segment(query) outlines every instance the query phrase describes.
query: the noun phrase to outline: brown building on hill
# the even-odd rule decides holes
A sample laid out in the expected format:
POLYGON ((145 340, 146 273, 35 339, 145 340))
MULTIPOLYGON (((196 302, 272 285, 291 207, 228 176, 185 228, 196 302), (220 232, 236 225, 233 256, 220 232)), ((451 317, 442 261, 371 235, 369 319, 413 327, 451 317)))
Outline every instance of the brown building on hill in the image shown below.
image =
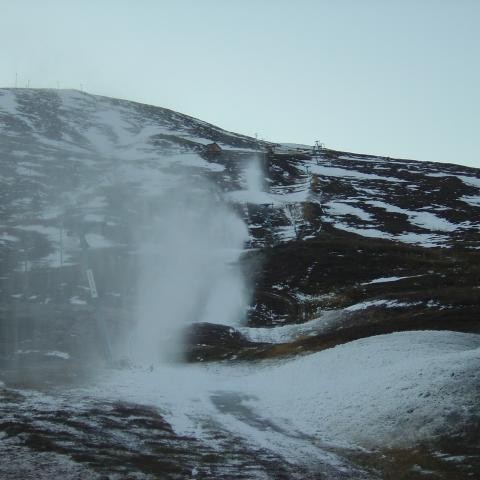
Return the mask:
POLYGON ((210 155, 216 155, 221 153, 222 152, 222 148, 215 142, 208 144, 204 147, 206 153, 210 155))

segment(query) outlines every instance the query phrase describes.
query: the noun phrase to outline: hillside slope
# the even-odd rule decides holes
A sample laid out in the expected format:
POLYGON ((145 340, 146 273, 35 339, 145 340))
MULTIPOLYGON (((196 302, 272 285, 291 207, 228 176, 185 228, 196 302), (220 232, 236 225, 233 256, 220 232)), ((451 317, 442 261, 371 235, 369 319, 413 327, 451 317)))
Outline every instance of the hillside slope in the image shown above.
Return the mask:
POLYGON ((424 478, 426 471, 456 479, 480 473, 479 417, 480 249, 480 170, 456 165, 403 160, 259 141, 166 109, 69 90, 0 89, 0 382, 1 430, 6 436, 4 475, 30 474, 43 451, 44 478, 62 471, 66 478, 90 478, 114 471, 118 479, 132 472, 140 478, 242 478, 246 468, 254 478, 424 478), (158 361, 158 351, 168 352, 182 367, 158 361), (63 434, 56 431, 55 416, 61 419, 63 434))

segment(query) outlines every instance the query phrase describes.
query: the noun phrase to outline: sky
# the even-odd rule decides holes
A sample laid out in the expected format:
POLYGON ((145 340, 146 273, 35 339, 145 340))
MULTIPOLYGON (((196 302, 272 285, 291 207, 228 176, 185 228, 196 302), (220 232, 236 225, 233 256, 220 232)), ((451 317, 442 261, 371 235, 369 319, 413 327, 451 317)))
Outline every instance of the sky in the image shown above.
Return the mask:
POLYGON ((476 0, 234 0, 41 0, 0 0, 0 86, 48 88, 69 88, 161 106, 191 115, 229 130, 273 141, 312 144, 317 140, 334 149, 412 159, 457 163, 480 168, 480 1, 476 0))

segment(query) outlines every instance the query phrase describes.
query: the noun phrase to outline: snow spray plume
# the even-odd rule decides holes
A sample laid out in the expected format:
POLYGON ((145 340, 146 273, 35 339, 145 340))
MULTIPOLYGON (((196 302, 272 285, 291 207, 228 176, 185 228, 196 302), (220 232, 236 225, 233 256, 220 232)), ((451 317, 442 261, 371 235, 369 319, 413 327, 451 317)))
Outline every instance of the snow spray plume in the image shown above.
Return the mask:
POLYGON ((142 256, 140 272, 137 309, 138 323, 131 342, 130 354, 135 362, 150 364, 181 354, 180 349, 181 335, 186 325, 198 321, 231 325, 238 324, 245 314, 247 302, 244 281, 237 262, 248 236, 248 231, 243 221, 230 211, 221 197, 210 185, 193 185, 184 184, 165 194, 154 214, 149 215, 143 227, 141 244, 142 256))
POLYGON ((255 156, 248 162, 244 173, 245 177, 245 184, 247 191, 252 192, 260 192, 264 191, 264 174, 261 165, 261 161, 259 157, 255 156))

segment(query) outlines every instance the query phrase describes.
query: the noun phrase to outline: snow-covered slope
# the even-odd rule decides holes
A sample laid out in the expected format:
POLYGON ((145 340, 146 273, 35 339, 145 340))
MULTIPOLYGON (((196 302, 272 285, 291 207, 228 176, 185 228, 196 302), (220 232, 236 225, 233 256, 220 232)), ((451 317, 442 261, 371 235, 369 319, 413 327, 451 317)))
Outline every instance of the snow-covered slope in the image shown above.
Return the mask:
MULTIPOLYGON (((268 155, 254 139, 231 133, 187 116, 156 107, 89 95, 78 91, 10 89, 0 91, 1 212, 0 241, 6 247, 14 248, 34 237, 51 243, 50 253, 30 255, 33 262, 53 266, 59 263, 58 249, 63 222, 68 222, 69 210, 82 217, 93 247, 105 247, 121 243, 113 228, 125 219, 119 218, 117 195, 127 196, 132 199, 156 196, 172 187, 179 178, 202 176, 213 180, 238 208, 239 213, 248 222, 253 245, 262 245, 315 235, 325 224, 366 237, 382 238, 425 246, 450 246, 458 242, 475 249, 479 247, 480 216, 479 212, 480 182, 478 171, 465 167, 396 160, 322 150, 313 156, 312 150, 278 146, 268 155), (266 179, 262 186, 248 185, 248 165, 254 158, 266 179), (210 159, 202 154, 202 146, 215 141, 225 150, 222 156, 210 159), (108 227, 99 232, 99 224, 108 227)), ((65 243, 65 262, 70 259, 73 246, 65 243)))
MULTIPOLYGON (((355 451, 373 454, 381 448, 385 459, 393 452, 403 452, 401 472, 414 478, 418 464, 408 465, 408 453, 412 446, 433 444, 447 437, 451 449, 457 441, 457 457, 438 447, 434 454, 446 462, 444 473, 452 471, 456 479, 475 472, 458 452, 458 440, 476 431, 479 416, 480 362, 480 336, 453 332, 419 331, 371 337, 288 362, 245 366, 233 365, 161 365, 152 370, 126 369, 105 372, 95 384, 56 393, 19 392, 15 398, 6 396, 0 406, 2 429, 16 421, 18 432, 28 431, 50 443, 49 453, 38 473, 72 469, 67 478, 73 478, 83 462, 70 465, 58 455, 67 452, 85 459, 100 472, 118 463, 135 472, 143 472, 141 465, 152 464, 170 478, 172 465, 208 478, 246 478, 276 478, 283 473, 288 478, 310 478, 375 479, 383 478, 381 472, 367 471, 348 461, 355 451), (69 429, 58 431, 58 421, 69 429)), ((36 461, 11 434, 8 446, 16 446, 26 469, 36 461)), ((415 459, 422 465, 431 460, 425 455, 415 459)), ((3 465, 0 472, 9 472, 10 465, 3 465)), ((475 439, 469 446, 475 451, 475 439)), ((4 454, 12 455, 7 447, 4 454)))
MULTIPOLYGON (((102 386, 100 394, 115 395, 137 401, 147 398, 154 405, 161 397, 169 409, 182 411, 168 417, 173 424, 183 415, 193 418, 209 410, 213 418, 216 409, 222 411, 222 401, 237 403, 237 410, 223 412, 247 424, 272 423, 272 428, 256 439, 268 446, 269 437, 282 436, 294 438, 300 432, 308 439, 341 446, 361 445, 365 447, 380 446, 405 446, 449 434, 461 434, 479 415, 478 393, 480 386, 480 335, 452 332, 419 331, 398 333, 363 339, 291 361, 261 366, 256 369, 226 366, 218 368, 200 368, 182 371, 163 367, 149 374, 121 373, 102 386), (174 385, 166 387, 168 376, 178 379, 174 385)), ((189 434, 196 424, 188 423, 177 427, 189 434)), ((253 428, 250 433, 258 436, 257 429, 253 428)))
POLYGON ((170 110, 68 90, 0 89, 0 382, 0 430, 6 439, 0 475, 31 475, 39 461, 45 479, 66 471, 65 478, 98 478, 105 474, 152 478, 386 478, 388 469, 401 468, 408 478, 422 478, 426 471, 463 479, 480 472, 479 418, 480 306, 480 171, 468 167, 370 156, 292 144, 260 142, 170 110), (179 350, 190 363, 150 365, 149 347, 179 350), (207 146, 214 142, 221 148, 210 152, 207 146))
MULTIPOLYGON (((204 175, 216 178, 225 170, 224 166, 207 161, 198 154, 204 144, 216 141, 225 149, 234 148, 249 151, 256 143, 251 139, 227 132, 189 117, 168 110, 95 96, 74 91, 0 90, 0 142, 2 195, 2 243, 12 248, 28 241, 31 236, 50 242, 50 253, 31 255, 30 260, 40 265, 58 266, 60 259, 52 250, 58 250, 62 231, 75 214, 75 222, 84 222, 84 234, 90 234, 89 244, 93 248, 103 248, 122 242, 108 231, 125 222, 126 211, 118 212, 118 202, 115 195, 129 197, 133 201, 159 195, 171 187, 188 172, 188 176, 204 175), (106 227, 103 232, 99 232, 99 225, 106 227)), ((62 261, 69 261, 75 246, 67 242, 63 246, 65 255, 62 261)))

